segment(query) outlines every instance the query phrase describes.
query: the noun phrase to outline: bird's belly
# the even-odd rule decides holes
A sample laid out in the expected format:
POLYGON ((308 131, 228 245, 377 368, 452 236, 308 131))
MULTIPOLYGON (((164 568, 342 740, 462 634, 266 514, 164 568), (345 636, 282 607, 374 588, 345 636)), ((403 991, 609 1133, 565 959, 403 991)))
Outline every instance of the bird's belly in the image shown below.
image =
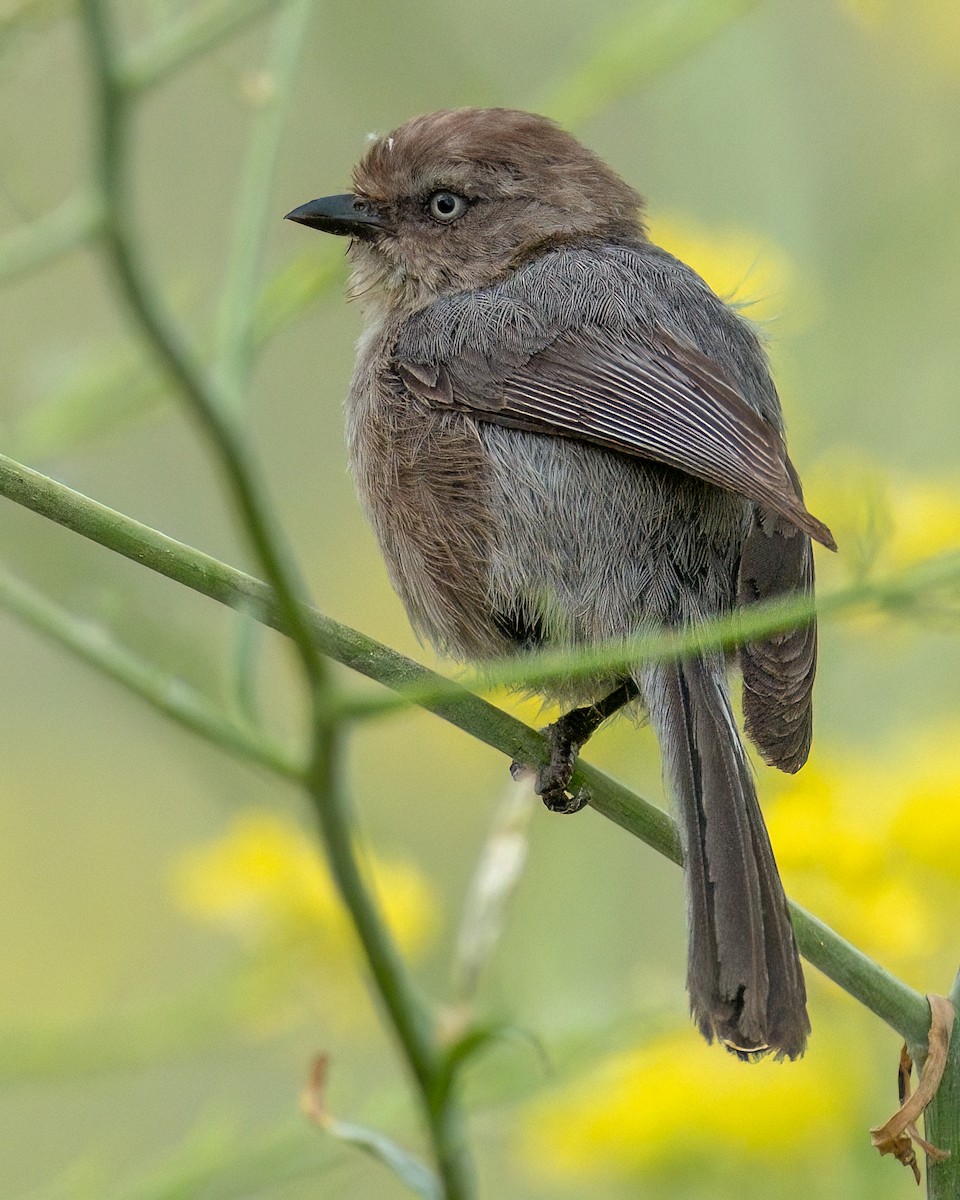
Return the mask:
POLYGON ((489 592, 494 609, 516 603, 549 643, 576 645, 623 637, 666 624, 681 624, 728 610, 733 603, 740 548, 749 520, 749 505, 743 499, 660 464, 632 458, 575 441, 489 425, 479 427, 490 465, 500 528, 490 553, 489 592))

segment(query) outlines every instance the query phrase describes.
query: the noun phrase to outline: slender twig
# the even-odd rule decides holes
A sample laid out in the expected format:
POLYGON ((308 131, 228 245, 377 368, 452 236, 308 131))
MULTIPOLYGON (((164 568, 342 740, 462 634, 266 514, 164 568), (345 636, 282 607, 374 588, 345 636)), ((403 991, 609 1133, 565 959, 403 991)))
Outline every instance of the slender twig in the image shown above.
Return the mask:
POLYGON ((151 664, 145 662, 115 642, 105 627, 71 613, 0 567, 0 606, 34 629, 137 695, 153 708, 182 726, 230 752, 257 763, 285 778, 302 782, 305 769, 303 763, 256 728, 232 719, 184 680, 172 677, 151 664))
POLYGON ((230 695, 231 706, 241 720, 256 727, 262 725, 262 715, 258 690, 258 682, 256 668, 262 630, 260 625, 250 615, 240 613, 236 624, 229 667, 230 695))
MULTIPOLYGON (((238 395, 247 387, 257 344, 255 338, 256 316, 261 290, 260 279, 266 228, 279 147, 289 104, 292 99, 302 45, 312 9, 312 0, 299 0, 277 16, 273 26, 270 49, 265 70, 250 83, 263 92, 252 96, 250 101, 256 106, 241 178, 228 265, 221 294, 217 334, 216 367, 229 390, 238 395)), ((252 638, 253 622, 244 618, 237 631, 238 642, 234 658, 237 707, 249 717, 256 715, 255 646, 252 638)))
MULTIPOLYGON (((102 545, 276 629, 283 627, 274 595, 264 583, 106 507, 42 475, 0 456, 0 494, 102 545)), ((513 759, 533 762, 546 761, 547 747, 542 735, 467 690, 369 638, 311 609, 304 614, 319 649, 326 655, 398 692, 422 696, 421 706, 513 759)), ((800 949, 807 959, 914 1045, 923 1043, 930 1018, 925 1000, 796 904, 792 908, 800 949)), ((667 815, 597 769, 580 762, 574 779, 590 791, 591 807, 676 863, 683 861, 675 826, 667 815)))
POLYGON ((227 272, 221 297, 218 330, 218 367, 229 388, 239 392, 246 384, 255 350, 254 329, 260 286, 260 269, 278 151, 289 103, 292 97, 297 65, 312 7, 311 0, 298 0, 276 18, 269 57, 261 80, 265 94, 254 101, 257 106, 243 170, 227 272))
POLYGON ((304 784, 321 830, 331 870, 361 943, 373 980, 418 1088, 447 1200, 467 1200, 473 1194, 471 1170, 454 1089, 438 1086, 446 1078, 430 1012, 415 989, 355 858, 352 816, 338 774, 339 720, 331 705, 333 685, 327 665, 311 631, 303 583, 281 531, 271 513, 246 439, 238 423, 238 395, 229 378, 205 373, 187 341, 163 305, 138 255, 136 229, 130 214, 127 153, 131 94, 118 77, 117 58, 103 0, 80 0, 91 57, 97 119, 97 177, 104 198, 105 216, 101 244, 112 268, 118 293, 146 342, 171 377, 218 458, 244 528, 272 588, 281 628, 294 642, 309 692, 309 752, 304 784))
POLYGON ((118 85, 128 91, 141 91, 156 85, 173 74, 192 59, 218 46, 229 37, 285 2, 285 0, 218 0, 197 11, 188 8, 181 17, 168 23, 156 34, 125 54, 117 66, 116 75, 118 85))
POLYGON ((0 284, 4 284, 44 266, 89 241, 99 229, 103 218, 103 208, 95 192, 83 190, 72 196, 57 208, 39 218, 8 233, 0 242, 0 284))
POLYGON ((474 1194, 471 1163, 457 1087, 449 1086, 432 1016, 414 989, 393 942, 385 933, 381 918, 373 902, 368 882, 361 874, 344 815, 348 810, 340 770, 344 755, 338 752, 338 742, 342 736, 338 723, 329 721, 322 729, 318 753, 314 755, 307 781, 313 797, 324 797, 324 802, 314 804, 324 838, 331 871, 349 909, 380 999, 391 1020, 419 1088, 445 1200, 469 1200, 474 1194))
POLYGON ((277 524, 268 509, 248 446, 237 420, 236 396, 215 376, 206 374, 177 326, 164 307, 140 261, 136 234, 130 212, 126 174, 130 100, 117 80, 115 50, 101 0, 82 0, 97 108, 97 176, 104 199, 105 211, 101 242, 110 263, 118 290, 147 344, 172 379, 219 458, 243 524, 277 598, 311 686, 324 678, 325 668, 302 621, 298 599, 306 593, 277 524))

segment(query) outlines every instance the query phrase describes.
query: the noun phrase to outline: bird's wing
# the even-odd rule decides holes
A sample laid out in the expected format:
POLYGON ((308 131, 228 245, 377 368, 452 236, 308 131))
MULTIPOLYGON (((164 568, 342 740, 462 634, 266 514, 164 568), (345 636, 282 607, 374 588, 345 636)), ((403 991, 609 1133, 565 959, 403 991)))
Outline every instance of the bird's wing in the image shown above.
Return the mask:
POLYGON ((566 331, 532 356, 479 354, 464 348, 440 362, 418 362, 409 354, 395 358, 392 366, 405 388, 429 404, 466 411, 479 419, 551 435, 570 437, 640 458, 657 461, 739 494, 784 517, 792 525, 833 550, 836 544, 828 528, 806 510, 779 431, 746 402, 726 374, 708 358, 662 331, 609 335, 595 329, 566 331))

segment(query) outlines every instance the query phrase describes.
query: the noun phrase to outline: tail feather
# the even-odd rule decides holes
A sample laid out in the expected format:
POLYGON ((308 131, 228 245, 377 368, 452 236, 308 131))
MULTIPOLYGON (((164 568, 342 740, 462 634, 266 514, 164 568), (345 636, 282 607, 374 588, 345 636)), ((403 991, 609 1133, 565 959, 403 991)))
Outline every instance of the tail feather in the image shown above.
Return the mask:
POLYGON ((753 779, 731 711, 722 662, 698 659, 656 666, 645 690, 664 755, 665 772, 677 806, 684 852, 689 924, 688 988, 692 1014, 707 1041, 716 1037, 741 1056, 753 1057, 769 1050, 792 1059, 802 1054, 810 1027, 805 1008, 805 989, 787 904, 757 799, 753 779))

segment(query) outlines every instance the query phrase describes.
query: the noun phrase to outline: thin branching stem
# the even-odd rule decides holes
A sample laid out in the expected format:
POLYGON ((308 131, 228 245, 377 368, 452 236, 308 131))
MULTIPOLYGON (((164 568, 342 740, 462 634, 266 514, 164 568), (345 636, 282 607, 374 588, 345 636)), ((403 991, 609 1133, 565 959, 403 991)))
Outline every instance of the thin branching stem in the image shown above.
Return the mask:
POLYGON ((181 16, 168 22, 154 35, 127 52, 117 65, 116 78, 119 85, 130 93, 143 91, 161 83, 193 59, 217 47, 229 37, 284 3, 286 0, 212 0, 200 7, 194 5, 186 8, 181 16))
POLYGON ((81 190, 67 199, 59 207, 40 217, 15 229, 0 240, 0 284, 5 284, 41 268, 89 242, 100 229, 103 218, 103 208, 95 191, 81 190))
MULTIPOLYGON (((274 592, 280 627, 294 641, 309 693, 309 750, 304 783, 323 836, 331 870, 358 934, 378 995, 391 1021, 420 1093, 446 1200, 468 1200, 473 1193, 471 1167, 453 1089, 446 1089, 438 1101, 438 1081, 445 1077, 431 1014, 412 983, 356 860, 352 816, 338 772, 340 722, 332 704, 333 685, 327 663, 310 627, 305 588, 281 530, 273 518, 239 419, 237 386, 244 370, 207 374, 162 301, 139 256, 137 231, 129 209, 127 152, 132 91, 121 79, 104 0, 81 0, 92 63, 97 117, 97 177, 105 208, 101 244, 111 266, 119 295, 147 344, 176 385, 219 460, 243 526, 274 592)), ((235 314, 234 321, 248 329, 250 320, 235 314)), ((245 288, 252 313, 255 292, 245 288)))
MULTIPOLYGON (((124 556, 275 629, 283 629, 277 603, 268 585, 0 455, 0 494, 124 556)), ((310 609, 303 614, 322 653, 401 694, 418 696, 420 705, 512 759, 534 762, 546 761, 546 742, 539 733, 451 680, 447 680, 368 637, 310 609)), ((801 907, 791 906, 801 952, 812 963, 914 1045, 924 1043, 930 1015, 925 998, 902 983, 801 907)), ((590 790, 592 808, 676 863, 683 861, 675 826, 666 814, 602 772, 581 761, 573 779, 590 790)), ((905 584, 899 580, 892 586, 902 596, 905 584)), ((924 576, 918 568, 918 587, 924 576)))
POLYGON ((239 393, 247 383, 255 350, 254 328, 260 292, 260 270, 277 157, 288 108, 293 92, 300 54, 312 8, 312 0, 298 0, 276 16, 267 65, 258 83, 264 94, 253 98, 256 107, 243 170, 226 277, 222 291, 218 324, 217 355, 219 369, 229 389, 239 393))
POLYGON ((103 3, 98 0, 81 0, 93 66, 92 74, 97 105, 97 177, 104 200, 105 212, 101 242, 113 271, 118 292, 144 339, 174 383, 217 454, 242 522, 277 597, 311 687, 324 680, 325 667, 300 616, 299 599, 306 593, 276 523, 269 512, 246 439, 238 422, 236 398, 216 376, 206 373, 163 304, 141 262, 138 237, 129 208, 127 169, 130 99, 117 80, 115 53, 103 3))
POLYGON ((70 612, 0 566, 0 606, 24 623, 111 679, 121 684, 163 715, 213 744, 255 763, 284 778, 302 783, 306 767, 297 757, 249 723, 236 720, 183 680, 172 676, 140 658, 116 642, 103 626, 70 612))

